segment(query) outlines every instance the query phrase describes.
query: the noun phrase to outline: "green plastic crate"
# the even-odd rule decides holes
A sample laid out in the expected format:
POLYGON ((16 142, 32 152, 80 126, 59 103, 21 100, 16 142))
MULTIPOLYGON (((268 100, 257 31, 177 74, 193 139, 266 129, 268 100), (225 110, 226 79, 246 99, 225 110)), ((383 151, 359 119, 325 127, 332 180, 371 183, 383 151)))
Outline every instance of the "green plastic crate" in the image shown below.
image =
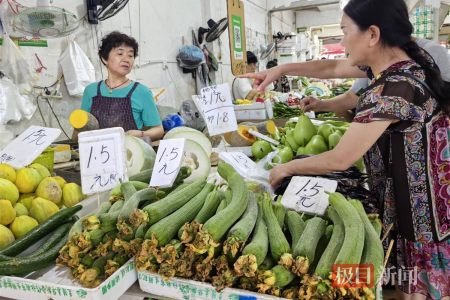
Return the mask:
POLYGON ((50 147, 48 147, 32 162, 34 163, 38 163, 44 166, 51 172, 53 171, 54 163, 54 149, 50 147))

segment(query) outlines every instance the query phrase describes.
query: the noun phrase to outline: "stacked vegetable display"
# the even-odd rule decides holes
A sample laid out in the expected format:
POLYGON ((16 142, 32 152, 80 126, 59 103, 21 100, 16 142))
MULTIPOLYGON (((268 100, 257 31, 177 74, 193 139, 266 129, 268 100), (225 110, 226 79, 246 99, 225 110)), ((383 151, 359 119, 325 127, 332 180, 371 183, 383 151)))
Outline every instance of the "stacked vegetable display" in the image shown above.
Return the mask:
MULTIPOLYGON (((373 264, 375 268, 375 279, 379 279, 383 262, 383 248, 379 237, 381 229, 377 216, 367 216, 359 201, 346 199, 337 192, 330 196, 330 205, 324 218, 316 216, 307 220, 296 211, 287 211, 280 202, 272 203, 269 195, 255 194, 249 191, 243 178, 228 164, 219 163, 218 172, 227 182, 229 188, 224 192, 215 185, 200 179, 188 185, 183 184, 165 198, 135 211, 130 216, 131 225, 128 229, 128 234, 135 232, 135 238, 129 242, 116 239, 112 244, 112 252, 120 244, 130 255, 136 253, 136 269, 160 274, 167 281, 173 276, 212 283, 218 291, 230 286, 291 299, 374 299, 374 288, 346 289, 333 288, 330 278, 333 264, 373 264)), ((119 221, 118 229, 124 223, 119 221)))
MULTIPOLYGON (((297 123, 290 121, 286 122, 284 129, 276 128, 276 132, 270 136, 281 143, 276 148, 266 141, 262 140, 253 143, 252 148, 252 153, 255 158, 261 159, 274 150, 279 150, 279 157, 274 157, 273 162, 276 163, 281 159, 281 163, 286 163, 292 160, 295 155, 316 155, 334 149, 340 141, 343 135, 349 127, 351 123, 328 120, 319 126, 315 126, 312 122, 309 117, 305 115, 301 115, 298 119, 297 123)), ((362 157, 355 165, 362 171, 364 168, 362 157)))
POLYGON ((48 169, 38 163, 34 163, 27 167, 16 171, 9 164, 0 164, 0 250, 16 239, 20 238, 58 212, 62 206, 69 208, 72 207, 87 197, 82 194, 81 187, 74 183, 67 183, 63 178, 58 176, 52 177, 48 169))

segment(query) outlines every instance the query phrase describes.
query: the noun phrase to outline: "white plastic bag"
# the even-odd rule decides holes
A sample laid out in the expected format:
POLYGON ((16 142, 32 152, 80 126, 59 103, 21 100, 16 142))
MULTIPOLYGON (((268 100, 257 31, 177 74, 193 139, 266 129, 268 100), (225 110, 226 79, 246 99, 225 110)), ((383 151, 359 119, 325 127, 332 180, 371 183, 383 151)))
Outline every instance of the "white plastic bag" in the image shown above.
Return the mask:
POLYGON ((17 102, 19 101, 20 95, 17 87, 11 82, 4 78, 0 80, 0 123, 5 124, 9 121, 21 121, 22 116, 17 106, 17 102))
POLYGON ((24 89, 30 91, 34 84, 34 83, 38 78, 35 71, 31 66, 14 42, 10 39, 8 35, 5 35, 2 46, 3 51, 2 56, 2 60, 0 63, 0 69, 7 77, 11 78, 15 85, 19 86, 19 91, 22 91, 24 89))
POLYGON ((271 166, 273 167, 281 164, 281 158, 278 156, 279 150, 274 150, 276 151, 271 152, 258 162, 255 167, 250 169, 246 174, 245 179, 248 186, 255 185, 259 185, 261 190, 261 191, 265 192, 267 189, 271 195, 274 195, 274 191, 268 182, 270 175, 271 171, 266 167, 271 166), (272 160, 276 157, 280 158, 278 163, 273 163, 272 160))
POLYGON ((87 86, 95 81, 95 68, 86 55, 75 41, 71 41, 69 45, 65 51, 64 51, 59 59, 63 72, 67 88, 70 95, 83 95, 84 91, 87 86))

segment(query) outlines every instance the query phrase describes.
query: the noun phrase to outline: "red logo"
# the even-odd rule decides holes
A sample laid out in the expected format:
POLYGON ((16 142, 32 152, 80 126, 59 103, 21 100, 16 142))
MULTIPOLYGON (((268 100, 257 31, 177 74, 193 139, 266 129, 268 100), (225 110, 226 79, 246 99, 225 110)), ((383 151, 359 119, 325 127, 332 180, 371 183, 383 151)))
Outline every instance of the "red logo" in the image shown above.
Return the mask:
POLYGON ((374 266, 371 264, 334 264, 332 268, 332 283, 333 287, 342 288, 359 288, 364 287, 371 288, 375 285, 374 280, 374 266))

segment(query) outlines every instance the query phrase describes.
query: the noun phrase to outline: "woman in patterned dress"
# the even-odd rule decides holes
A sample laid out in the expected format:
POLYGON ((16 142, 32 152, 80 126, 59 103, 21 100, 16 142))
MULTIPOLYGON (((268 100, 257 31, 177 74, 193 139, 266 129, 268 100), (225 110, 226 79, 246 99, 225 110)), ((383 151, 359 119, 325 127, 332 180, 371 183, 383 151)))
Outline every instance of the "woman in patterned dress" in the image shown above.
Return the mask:
POLYGON ((378 199, 385 229, 393 222, 394 228, 390 233, 385 246, 393 239, 397 243, 391 256, 392 271, 405 270, 416 270, 417 276, 412 271, 411 281, 397 281, 397 299, 450 299, 450 152, 449 148, 450 132, 450 84, 442 80, 440 73, 432 58, 411 39, 413 28, 409 20, 407 7, 403 0, 350 0, 344 11, 341 25, 344 35, 342 42, 349 54, 348 60, 327 60, 280 66, 251 76, 258 88, 263 88, 266 84, 283 75, 293 75, 320 78, 342 78, 369 77, 372 81, 356 103, 349 101, 320 101, 309 98, 302 104, 305 110, 333 111, 356 108, 357 113, 352 124, 335 149, 306 159, 296 160, 274 168, 268 181, 275 187, 284 177, 295 174, 318 175, 346 169, 364 155, 371 179, 372 190, 378 199))

